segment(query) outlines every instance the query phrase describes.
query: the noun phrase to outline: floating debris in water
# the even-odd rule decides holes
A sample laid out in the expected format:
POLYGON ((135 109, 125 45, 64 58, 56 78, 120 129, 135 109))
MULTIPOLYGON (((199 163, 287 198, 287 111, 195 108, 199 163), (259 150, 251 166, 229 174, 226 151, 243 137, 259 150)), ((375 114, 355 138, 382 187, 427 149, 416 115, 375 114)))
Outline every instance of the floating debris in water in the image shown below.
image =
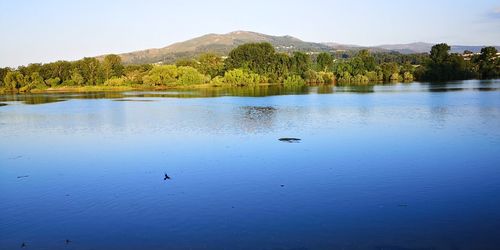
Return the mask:
POLYGON ((18 180, 20 178, 25 178, 30 176, 28 175, 24 175, 22 176, 17 176, 18 180))
POLYGON ((66 239, 65 242, 67 244, 71 243, 72 241, 68 239, 66 239))
POLYGON ((302 140, 298 138, 280 138, 279 141, 291 143, 298 143, 302 140))
POLYGON ((282 184, 279 186, 283 187, 286 186, 282 184))
POLYGON ((22 242, 21 247, 21 248, 25 248, 27 246, 26 243, 22 242))
POLYGON ((170 179, 172 178, 168 176, 166 172, 164 175, 164 180, 170 179))

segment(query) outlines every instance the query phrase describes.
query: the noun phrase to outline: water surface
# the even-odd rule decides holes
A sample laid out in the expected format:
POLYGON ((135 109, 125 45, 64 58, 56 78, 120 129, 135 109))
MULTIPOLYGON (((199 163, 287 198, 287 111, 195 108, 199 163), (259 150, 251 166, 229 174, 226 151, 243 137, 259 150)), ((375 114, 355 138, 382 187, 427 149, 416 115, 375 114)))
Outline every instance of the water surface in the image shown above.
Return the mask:
POLYGON ((420 83, 363 87, 247 88, 154 92, 29 94, 0 96, 0 123, 0 249, 18 249, 24 241, 28 249, 395 249, 498 249, 500 228, 500 80, 434 84, 420 83), (278 140, 283 137, 301 138, 297 144, 278 140), (166 172, 172 179, 163 180, 166 172))

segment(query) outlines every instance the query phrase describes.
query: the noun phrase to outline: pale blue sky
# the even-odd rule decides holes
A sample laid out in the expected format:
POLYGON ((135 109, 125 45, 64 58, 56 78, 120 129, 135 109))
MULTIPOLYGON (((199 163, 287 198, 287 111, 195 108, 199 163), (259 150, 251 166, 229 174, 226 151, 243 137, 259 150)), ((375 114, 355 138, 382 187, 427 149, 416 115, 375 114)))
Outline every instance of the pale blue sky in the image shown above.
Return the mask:
POLYGON ((249 30, 274 35, 291 35, 307 41, 322 42, 334 42, 365 45, 376 45, 392 43, 404 43, 420 41, 429 42, 446 42, 450 44, 477 45, 500 45, 500 2, 491 0, 388 0, 384 1, 354 0, 309 0, 305 1, 237 0, 180 0, 176 1, 132 0, 72 0, 0 0, 0 28, 3 32, 0 41, 0 66, 15 66, 35 62, 48 62, 60 59, 73 60, 88 56, 124 52, 156 47, 161 47, 208 33, 225 33, 237 30, 249 30))

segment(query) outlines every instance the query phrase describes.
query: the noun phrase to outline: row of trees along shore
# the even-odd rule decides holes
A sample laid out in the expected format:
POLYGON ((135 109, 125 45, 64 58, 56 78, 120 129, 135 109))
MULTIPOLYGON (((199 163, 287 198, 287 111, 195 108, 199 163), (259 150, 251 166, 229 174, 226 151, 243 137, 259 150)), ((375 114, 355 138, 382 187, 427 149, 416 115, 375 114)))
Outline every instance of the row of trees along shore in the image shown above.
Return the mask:
POLYGON ((209 52, 194 59, 182 59, 171 65, 154 65, 150 64, 132 65, 124 65, 118 55, 107 55, 102 60, 87 57, 77 61, 60 61, 43 64, 36 63, 14 69, 8 68, 0 68, 0 87, 3 91, 24 92, 70 86, 124 86, 141 88, 209 84, 216 86, 242 86, 269 83, 293 86, 313 84, 362 85, 389 82, 410 82, 415 80, 432 81, 496 78, 500 76, 500 60, 495 47, 484 47, 479 54, 449 54, 450 46, 443 44, 434 45, 429 53, 405 55, 397 53, 371 53, 367 50, 361 50, 357 52, 327 53, 310 54, 302 52, 296 52, 289 54, 276 52, 270 43, 248 43, 233 49, 226 58, 209 52))

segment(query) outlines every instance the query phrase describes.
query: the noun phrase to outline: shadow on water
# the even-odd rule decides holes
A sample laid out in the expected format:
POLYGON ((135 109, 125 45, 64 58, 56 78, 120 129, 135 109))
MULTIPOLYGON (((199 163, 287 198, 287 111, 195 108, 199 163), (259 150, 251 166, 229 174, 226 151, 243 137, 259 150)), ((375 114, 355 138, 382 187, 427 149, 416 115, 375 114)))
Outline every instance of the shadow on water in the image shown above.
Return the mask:
MULTIPOLYGON (((12 94, 6 94, 0 95, 0 102, 23 102, 26 104, 40 104, 58 102, 73 99, 114 99, 114 101, 138 101, 145 102, 154 100, 139 100, 130 98, 203 98, 228 96, 251 97, 261 97, 283 95, 329 94, 340 93, 364 93, 387 92, 446 92, 469 91, 496 91, 500 90, 500 80, 469 80, 467 81, 462 81, 443 83, 422 83, 418 82, 408 83, 397 83, 359 86, 339 86, 331 85, 309 86, 284 86, 280 85, 258 86, 234 87, 215 87, 195 89, 174 89, 167 91, 139 91, 117 92, 90 92, 68 93, 12 94)), ((5 106, 5 104, 0 104, 0 106, 5 106)))

